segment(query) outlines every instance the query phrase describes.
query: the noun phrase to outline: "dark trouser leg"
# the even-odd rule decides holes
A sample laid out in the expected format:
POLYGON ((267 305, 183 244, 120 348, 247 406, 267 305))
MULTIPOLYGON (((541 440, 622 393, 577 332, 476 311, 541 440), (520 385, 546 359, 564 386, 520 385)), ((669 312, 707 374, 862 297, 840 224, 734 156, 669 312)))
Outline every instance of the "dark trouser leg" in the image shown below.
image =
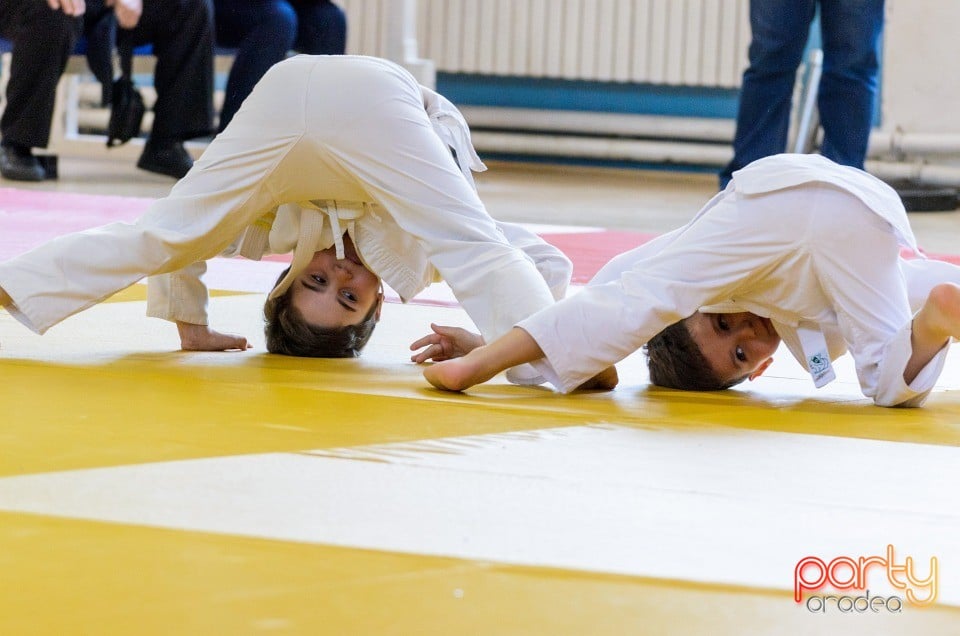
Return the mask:
POLYGON ((293 46, 297 31, 297 16, 292 7, 284 0, 251 0, 241 3, 216 3, 217 42, 222 45, 238 48, 229 76, 218 129, 224 130, 258 81, 273 64, 282 60, 293 46))
POLYGON ((113 53, 116 40, 117 25, 112 10, 106 9, 95 14, 90 11, 85 15, 84 24, 84 32, 87 42, 87 61, 90 69, 101 85, 102 91, 101 105, 109 105, 112 98, 112 86, 114 78, 113 53))
POLYGON ((152 43, 157 62, 154 81, 157 92, 157 101, 154 107, 155 117, 150 139, 171 140, 181 141, 212 133, 213 109, 213 12, 210 0, 144 0, 142 17, 134 35, 137 44, 152 43))
POLYGON ((0 124, 0 134, 6 145, 15 144, 24 147, 46 147, 49 141, 57 85, 79 36, 81 20, 50 9, 45 2, 5 0, 0 5, 0 33, 13 42, 11 71, 6 92, 6 106, 0 124))
POLYGON ((295 45, 296 50, 310 54, 325 54, 329 55, 345 53, 347 32, 346 17, 343 11, 331 2, 306 2, 294 0, 299 20, 298 38, 295 45))

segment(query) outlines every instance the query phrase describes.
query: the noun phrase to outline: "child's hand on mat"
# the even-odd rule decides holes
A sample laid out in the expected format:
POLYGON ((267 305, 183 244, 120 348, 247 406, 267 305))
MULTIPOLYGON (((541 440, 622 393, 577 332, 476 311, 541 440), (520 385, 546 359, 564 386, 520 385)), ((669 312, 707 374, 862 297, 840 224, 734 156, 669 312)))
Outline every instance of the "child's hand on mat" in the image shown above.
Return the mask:
POLYGON ((606 391, 613 390, 619 382, 618 373, 615 366, 610 366, 579 386, 577 390, 589 390, 606 391))
POLYGON ((438 362, 463 356, 478 347, 485 344, 482 336, 457 327, 442 326, 431 323, 432 333, 419 339, 410 345, 410 350, 414 351, 426 347, 421 351, 411 356, 411 361, 418 363, 429 361, 438 362))
POLYGON ((218 351, 239 350, 243 351, 252 347, 248 342, 246 338, 238 335, 220 333, 211 329, 207 326, 181 322, 176 322, 181 340, 181 349, 188 351, 218 351))

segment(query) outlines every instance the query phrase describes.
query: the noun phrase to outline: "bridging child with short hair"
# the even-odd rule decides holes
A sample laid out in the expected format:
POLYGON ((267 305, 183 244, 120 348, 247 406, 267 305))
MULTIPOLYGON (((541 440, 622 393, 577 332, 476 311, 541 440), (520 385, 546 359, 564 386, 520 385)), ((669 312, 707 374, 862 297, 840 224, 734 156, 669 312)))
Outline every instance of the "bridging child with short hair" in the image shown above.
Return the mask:
POLYGON ((184 350, 245 350, 250 346, 245 337, 217 332, 207 325, 207 289, 201 279, 208 259, 221 254, 258 259, 267 252, 293 252, 292 264, 279 278, 265 305, 267 345, 270 352, 301 356, 342 357, 359 355, 380 316, 383 280, 406 302, 431 283, 443 278, 487 340, 507 333, 514 323, 564 296, 572 268, 566 256, 526 229, 492 220, 477 194, 470 171, 486 169, 475 153, 464 117, 447 99, 421 86, 403 68, 383 59, 354 56, 297 56, 274 66, 262 79, 225 130, 213 140, 192 170, 135 222, 112 224, 60 237, 0 265, 0 304, 22 323, 38 333, 148 276, 148 315, 176 322, 184 350))
MULTIPOLYGON (((960 335, 960 268, 944 261, 901 258, 900 247, 918 250, 902 202, 890 186, 862 171, 838 165, 820 156, 784 154, 761 159, 734 173, 732 182, 686 225, 611 260, 582 291, 519 322, 507 335, 457 358, 436 363, 423 371, 428 381, 442 390, 463 390, 517 364, 530 362, 556 388, 567 393, 593 377, 592 387, 611 388, 618 382, 614 363, 645 346, 652 383, 679 389, 716 391, 758 376, 768 367, 781 339, 820 387, 834 378, 831 362, 848 350, 853 357, 862 392, 880 406, 919 406, 926 400, 942 369, 950 339, 960 335)), ((452 349, 450 334, 435 332, 414 344, 427 348, 415 360, 443 359, 443 348, 452 349)))

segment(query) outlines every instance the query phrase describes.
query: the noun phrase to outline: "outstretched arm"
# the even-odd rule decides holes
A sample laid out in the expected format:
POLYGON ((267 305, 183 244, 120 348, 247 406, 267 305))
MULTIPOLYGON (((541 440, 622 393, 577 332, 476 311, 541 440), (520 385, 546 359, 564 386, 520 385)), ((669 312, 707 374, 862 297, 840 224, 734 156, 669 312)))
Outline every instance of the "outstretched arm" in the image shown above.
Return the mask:
POLYGON ((434 364, 424 370, 424 377, 436 388, 451 391, 461 391, 473 385, 487 381, 499 373, 511 367, 536 360, 543 357, 543 352, 532 337, 525 330, 515 327, 490 344, 478 347, 461 357, 434 364))
MULTIPOLYGON (((464 356, 436 363, 424 370, 424 377, 436 388, 451 391, 460 391, 488 380, 506 369, 537 360, 543 357, 544 353, 534 339, 525 330, 515 326, 506 334, 489 345, 478 346, 464 356)), ((576 388, 584 390, 612 390, 618 383, 618 375, 614 366, 610 366, 576 388)))

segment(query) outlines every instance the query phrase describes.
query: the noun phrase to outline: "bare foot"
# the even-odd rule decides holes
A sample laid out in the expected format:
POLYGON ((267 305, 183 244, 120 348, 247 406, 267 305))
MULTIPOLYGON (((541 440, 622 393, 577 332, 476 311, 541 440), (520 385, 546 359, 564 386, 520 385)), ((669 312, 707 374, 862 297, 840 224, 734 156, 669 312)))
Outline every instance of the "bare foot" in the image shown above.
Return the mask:
POLYGON ((909 385, 919 373, 948 342, 951 337, 960 338, 960 287, 951 283, 941 283, 932 289, 925 303, 913 320, 911 339, 912 354, 904 372, 904 379, 909 385))
POLYGON ((932 289, 923 308, 928 313, 922 327, 930 330, 931 335, 946 337, 957 337, 960 333, 960 287, 951 283, 944 283, 936 286, 932 289))

